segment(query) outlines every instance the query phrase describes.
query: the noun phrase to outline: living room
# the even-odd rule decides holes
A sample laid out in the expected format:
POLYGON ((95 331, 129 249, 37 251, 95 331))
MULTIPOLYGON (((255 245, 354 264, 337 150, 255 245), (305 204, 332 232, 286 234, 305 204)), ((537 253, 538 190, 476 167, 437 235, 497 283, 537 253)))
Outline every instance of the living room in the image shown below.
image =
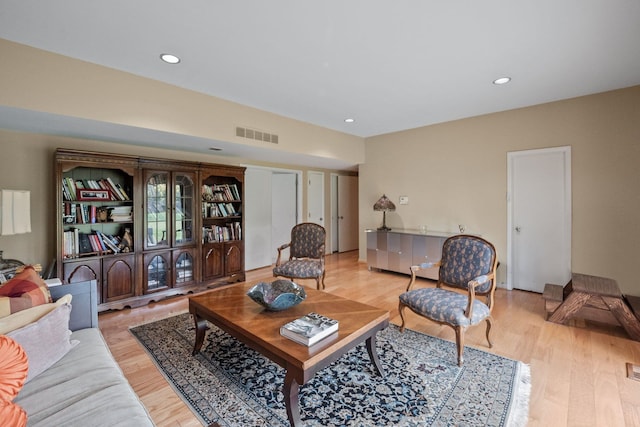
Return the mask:
MULTIPOLYGON (((0 187, 31 191, 31 234, 0 237, 0 245, 5 257, 46 265, 55 257, 55 195, 53 154, 57 147, 113 153, 218 163, 249 164, 337 173, 350 173, 356 164, 359 178, 359 216, 360 242, 357 260, 361 265, 366 259, 365 229, 379 227, 382 215, 371 207, 384 192, 396 203, 401 195, 409 197, 410 202, 387 214, 386 223, 393 228, 417 228, 422 225, 434 230, 453 232, 462 223, 470 233, 479 233, 494 243, 500 256, 499 287, 507 288, 507 153, 551 147, 571 146, 572 210, 571 270, 615 279, 625 295, 640 295, 640 286, 634 266, 640 237, 637 215, 640 205, 637 186, 640 182, 638 141, 640 134, 640 81, 635 80, 618 89, 465 118, 368 137, 361 137, 288 118, 142 77, 5 40, 0 40, 4 66, 0 68, 0 102, 2 110, 0 187), (260 150, 265 146, 234 136, 235 125, 239 124, 272 131, 281 136, 277 149, 303 155, 315 155, 322 146, 322 158, 342 162, 346 168, 331 167, 332 161, 320 167, 220 155, 209 150, 211 141, 222 141, 260 150), (30 112, 33 118, 60 124, 73 117, 79 123, 95 122, 156 132, 158 140, 168 135, 173 137, 166 146, 132 145, 119 140, 81 135, 73 128, 38 133, 38 125, 26 130, 12 120, 16 112, 30 112), (202 138, 206 145, 199 153, 180 149, 180 134, 186 138, 202 138)), ((638 410, 631 409, 626 424, 638 423, 638 410)), ((626 382, 624 366, 617 366, 616 381, 626 382)), ((637 345, 630 349, 639 364, 637 345)), ((471 344, 481 348, 484 344, 479 340, 471 344)), ((599 375, 596 362, 592 375, 599 375)))

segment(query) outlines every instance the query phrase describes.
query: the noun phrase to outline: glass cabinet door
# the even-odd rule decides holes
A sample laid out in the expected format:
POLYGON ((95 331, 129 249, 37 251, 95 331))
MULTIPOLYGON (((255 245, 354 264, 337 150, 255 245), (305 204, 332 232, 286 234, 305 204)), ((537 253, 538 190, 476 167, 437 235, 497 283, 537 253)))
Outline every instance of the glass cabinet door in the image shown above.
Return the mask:
POLYGON ((169 221, 167 184, 169 176, 167 172, 153 172, 146 178, 145 233, 145 247, 150 248, 157 247, 168 246, 168 227, 169 221))
POLYGON ((194 221, 193 211, 194 207, 194 178, 189 174, 177 173, 175 177, 174 191, 175 207, 173 222, 174 226, 173 237, 175 245, 193 244, 194 239, 194 235, 193 231, 194 221))
POLYGON ((168 258, 170 254, 166 252, 156 255, 151 255, 151 259, 146 261, 146 292, 162 289, 169 287, 171 278, 169 267, 170 266, 168 258))
POLYGON ((194 269, 193 256, 187 251, 174 255, 176 256, 174 268, 175 274, 175 282, 176 286, 178 286, 189 283, 194 281, 194 269))

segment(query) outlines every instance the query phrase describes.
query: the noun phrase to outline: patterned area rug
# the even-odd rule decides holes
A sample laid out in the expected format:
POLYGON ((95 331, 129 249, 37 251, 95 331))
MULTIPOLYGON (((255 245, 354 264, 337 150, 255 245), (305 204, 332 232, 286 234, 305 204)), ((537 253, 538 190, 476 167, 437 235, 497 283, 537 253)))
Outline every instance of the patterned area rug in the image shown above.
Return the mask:
MULTIPOLYGON (((530 387, 530 368, 523 363, 467 347, 463 368, 456 365, 455 344, 410 330, 400 333, 397 326, 392 325, 378 333, 378 353, 386 375, 383 379, 375 374, 364 345, 357 346, 300 388, 301 418, 305 426, 522 426, 527 424, 530 387)), ((206 426, 216 421, 222 426, 238 427, 255 426, 289 426, 281 390, 285 374, 283 369, 214 326, 207 333, 202 351, 195 357, 191 355, 194 338, 193 321, 188 313, 130 329, 134 336, 140 341, 167 379, 206 426)))

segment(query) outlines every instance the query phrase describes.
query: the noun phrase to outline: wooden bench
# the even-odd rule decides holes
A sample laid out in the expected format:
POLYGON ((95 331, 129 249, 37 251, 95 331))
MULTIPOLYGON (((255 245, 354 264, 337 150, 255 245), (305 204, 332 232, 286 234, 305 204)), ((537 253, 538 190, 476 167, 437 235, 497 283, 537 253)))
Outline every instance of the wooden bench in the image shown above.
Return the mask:
POLYGON ((562 304, 563 300, 563 286, 554 284, 547 283, 544 288, 543 297, 545 301, 545 320, 548 320, 550 315, 562 304))
POLYGON ((565 324, 569 319, 580 318, 623 327, 633 340, 640 341, 640 297, 626 296, 622 295, 615 280, 596 276, 573 273, 571 281, 565 286, 546 284, 543 295, 545 302, 546 320, 556 323, 565 324))

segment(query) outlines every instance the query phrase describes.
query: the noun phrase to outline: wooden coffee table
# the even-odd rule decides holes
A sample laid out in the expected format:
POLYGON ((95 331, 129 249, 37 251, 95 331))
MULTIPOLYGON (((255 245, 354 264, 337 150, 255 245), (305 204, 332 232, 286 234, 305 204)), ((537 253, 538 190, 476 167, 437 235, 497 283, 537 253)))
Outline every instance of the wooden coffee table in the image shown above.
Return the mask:
POLYGON ((197 354, 202 346, 208 321, 225 331, 251 348, 262 354, 286 370, 283 392, 289 421, 292 426, 301 425, 298 394, 300 386, 306 383, 319 371, 338 359, 349 350, 364 341, 370 358, 377 373, 381 376, 385 375, 376 352, 376 333, 389 325, 389 312, 383 310, 321 291, 305 288, 307 295, 306 300, 296 306, 284 311, 274 312, 267 311, 249 298, 246 294, 253 284, 240 284, 204 293, 189 298, 189 311, 193 316, 196 327, 196 334, 193 355, 197 354), (298 344, 280 335, 279 330, 282 325, 310 312, 315 312, 339 320, 339 331, 310 347, 298 344))

